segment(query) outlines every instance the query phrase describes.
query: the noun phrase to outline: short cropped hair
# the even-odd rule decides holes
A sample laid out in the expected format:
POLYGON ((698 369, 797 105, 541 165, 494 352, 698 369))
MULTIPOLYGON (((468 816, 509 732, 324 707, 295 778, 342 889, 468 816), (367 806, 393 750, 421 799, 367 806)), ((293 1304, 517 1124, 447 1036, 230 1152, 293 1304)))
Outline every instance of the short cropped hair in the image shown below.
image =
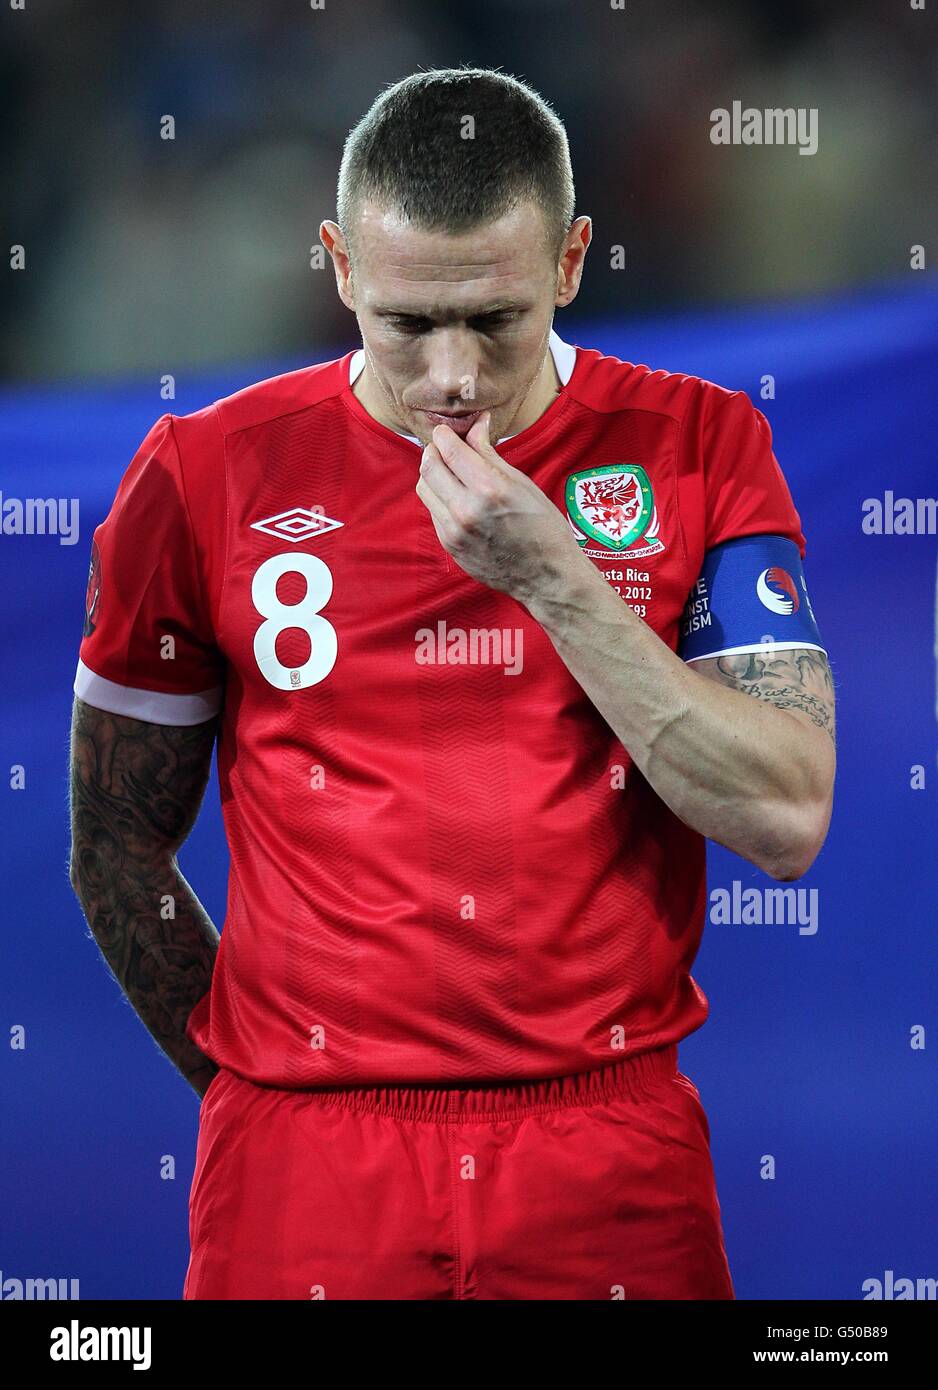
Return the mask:
POLYGON ((495 70, 464 67, 416 72, 384 90, 346 138, 338 180, 337 217, 354 260, 355 226, 363 203, 370 200, 423 230, 462 234, 503 215, 530 199, 543 213, 546 249, 557 258, 574 216, 574 183, 565 127, 547 102, 525 82, 495 70))

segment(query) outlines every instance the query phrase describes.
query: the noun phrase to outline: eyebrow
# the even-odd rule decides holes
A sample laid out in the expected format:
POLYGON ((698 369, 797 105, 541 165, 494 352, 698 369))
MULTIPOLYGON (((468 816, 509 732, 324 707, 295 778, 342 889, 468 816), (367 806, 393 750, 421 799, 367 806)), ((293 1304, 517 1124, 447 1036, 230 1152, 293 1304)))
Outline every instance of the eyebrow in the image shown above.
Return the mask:
POLYGON ((496 313, 510 311, 523 311, 530 307, 526 302, 514 300, 501 300, 476 308, 470 308, 466 306, 431 306, 429 310, 420 312, 413 309, 387 306, 376 307, 373 311, 376 316, 411 318, 420 320, 443 319, 467 319, 487 317, 496 313))

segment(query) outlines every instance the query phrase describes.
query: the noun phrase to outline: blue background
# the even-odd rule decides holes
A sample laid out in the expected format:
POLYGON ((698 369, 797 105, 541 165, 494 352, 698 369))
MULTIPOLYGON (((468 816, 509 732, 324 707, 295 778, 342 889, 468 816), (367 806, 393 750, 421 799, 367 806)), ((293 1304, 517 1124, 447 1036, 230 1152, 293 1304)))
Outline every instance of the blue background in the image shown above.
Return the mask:
MULTIPOLYGON (((861 529, 863 499, 938 494, 938 291, 927 280, 828 300, 634 321, 554 322, 562 338, 657 368, 694 373, 747 393, 773 426, 775 448, 807 535, 806 577, 837 685, 839 768, 832 825, 825 848, 805 878, 788 887, 818 891, 819 931, 803 937, 796 926, 708 925, 694 974, 711 1002, 711 1019, 680 1048, 680 1067, 697 1083, 708 1114, 729 1258, 738 1298, 860 1299, 866 1278, 938 1276, 935 1188, 938 1117, 935 1050, 912 1051, 909 1030, 933 1022, 936 1000, 936 537, 867 535, 861 529), (775 1180, 759 1178, 762 1155, 776 1159, 775 1180), (776 400, 761 399, 760 379, 775 376, 776 400), (911 767, 925 767, 926 789, 910 789, 911 767)), ((1 1277, 79 1278, 82 1298, 180 1298, 188 1254, 187 1203, 195 1152, 198 1099, 157 1049, 104 966, 68 882, 68 733, 91 538, 140 439, 166 408, 182 415, 253 380, 302 364, 291 359, 178 382, 175 402, 163 402, 154 383, 8 390, 0 395, 0 487, 6 497, 79 497, 82 533, 76 546, 61 546, 55 537, 1 536, 3 671, 0 767, 26 766, 26 787, 1 798, 6 914, 0 970, 5 1027, 25 1026, 28 1046, 2 1056, 1 1277), (175 1156, 175 1181, 160 1179, 161 1156, 175 1156)), ((218 927, 224 919, 227 861, 214 768, 202 815, 179 857, 182 869, 218 927)), ((709 846, 710 887, 774 886, 761 872, 722 848, 709 846)), ((356 345, 349 341, 317 355, 324 361, 356 345)))

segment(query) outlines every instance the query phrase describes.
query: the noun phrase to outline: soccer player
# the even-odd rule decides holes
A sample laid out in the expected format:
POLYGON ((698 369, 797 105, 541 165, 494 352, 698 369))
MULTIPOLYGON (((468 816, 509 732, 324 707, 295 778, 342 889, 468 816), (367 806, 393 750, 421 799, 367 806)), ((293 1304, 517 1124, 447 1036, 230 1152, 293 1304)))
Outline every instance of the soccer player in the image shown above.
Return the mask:
POLYGON ((715 839, 780 881, 805 874, 828 832, 835 767, 833 683, 804 582, 805 539, 765 421, 744 393, 566 343, 553 328, 554 311, 575 299, 591 234, 589 217, 576 217, 567 139, 558 117, 530 87, 501 72, 466 68, 419 72, 385 91, 348 137, 339 176, 337 218, 320 225, 342 299, 359 321, 362 349, 255 384, 186 416, 161 415, 138 447, 95 539, 74 701, 71 877, 97 941, 143 1023, 201 1096, 185 1299, 733 1299, 704 1110, 695 1084, 678 1068, 677 1044, 705 1022, 709 1003, 691 975, 706 913, 705 838, 715 839), (221 940, 175 862, 205 789, 214 741, 231 866, 221 940))

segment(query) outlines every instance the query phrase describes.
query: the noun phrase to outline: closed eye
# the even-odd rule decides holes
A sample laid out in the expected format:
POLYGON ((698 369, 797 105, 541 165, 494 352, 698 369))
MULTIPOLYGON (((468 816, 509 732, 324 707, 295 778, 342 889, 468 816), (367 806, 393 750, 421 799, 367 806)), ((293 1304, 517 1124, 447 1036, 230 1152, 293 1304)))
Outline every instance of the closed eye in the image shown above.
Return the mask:
MULTIPOLYGON (((499 311, 488 315, 479 316, 468 321, 471 326, 483 332, 498 328, 516 319, 519 315, 514 311, 499 311)), ((410 333, 423 332, 434 326, 430 320, 408 315, 385 315, 386 320, 393 328, 410 333)))
POLYGON ((394 328, 409 332, 416 331, 424 331, 427 327, 432 326, 429 321, 407 316, 388 316, 387 320, 394 328))
POLYGON ((502 311, 480 317, 469 321, 475 325, 481 327, 483 331, 492 328, 496 328, 512 320, 518 316, 513 312, 502 311))

